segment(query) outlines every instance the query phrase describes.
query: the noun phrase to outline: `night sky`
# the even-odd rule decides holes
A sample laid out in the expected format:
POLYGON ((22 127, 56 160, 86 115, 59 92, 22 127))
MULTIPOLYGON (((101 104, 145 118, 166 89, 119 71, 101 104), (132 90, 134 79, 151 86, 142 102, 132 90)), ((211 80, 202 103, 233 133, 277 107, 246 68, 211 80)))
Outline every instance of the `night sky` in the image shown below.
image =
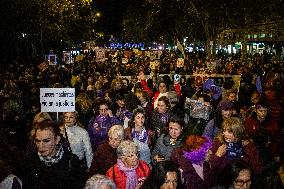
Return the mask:
POLYGON ((120 33, 122 28, 121 27, 122 19, 127 7, 127 0, 94 0, 93 2, 94 7, 100 11, 101 13, 101 18, 98 24, 99 24, 98 29, 106 34, 115 34, 115 35, 120 33))

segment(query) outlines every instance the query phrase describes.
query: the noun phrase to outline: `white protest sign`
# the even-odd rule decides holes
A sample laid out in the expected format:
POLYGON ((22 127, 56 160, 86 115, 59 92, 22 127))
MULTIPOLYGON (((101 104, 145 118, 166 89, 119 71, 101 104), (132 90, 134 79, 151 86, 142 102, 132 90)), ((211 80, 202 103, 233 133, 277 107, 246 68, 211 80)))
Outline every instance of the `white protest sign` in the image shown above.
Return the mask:
POLYGON ((40 98, 41 108, 41 112, 74 112, 75 110, 75 88, 40 88, 40 98))

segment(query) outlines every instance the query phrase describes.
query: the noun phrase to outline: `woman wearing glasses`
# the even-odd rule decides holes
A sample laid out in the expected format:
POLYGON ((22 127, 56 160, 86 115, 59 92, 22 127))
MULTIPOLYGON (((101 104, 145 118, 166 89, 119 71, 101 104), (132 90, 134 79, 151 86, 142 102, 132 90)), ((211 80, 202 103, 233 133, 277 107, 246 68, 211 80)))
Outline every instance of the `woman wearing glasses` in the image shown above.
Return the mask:
POLYGON ((244 161, 240 160, 235 160, 237 161, 234 161, 225 168, 223 172, 222 181, 222 186, 215 187, 214 189, 248 189, 252 188, 252 170, 248 164, 244 161))

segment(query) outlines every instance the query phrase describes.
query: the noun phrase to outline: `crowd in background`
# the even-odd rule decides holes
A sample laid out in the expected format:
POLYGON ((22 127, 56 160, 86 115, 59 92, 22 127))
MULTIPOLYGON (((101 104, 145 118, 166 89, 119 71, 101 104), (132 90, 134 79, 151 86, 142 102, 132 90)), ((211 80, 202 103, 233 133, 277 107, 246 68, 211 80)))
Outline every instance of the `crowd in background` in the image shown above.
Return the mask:
POLYGON ((165 51, 160 55, 160 64, 153 67, 148 56, 131 54, 127 63, 120 63, 124 53, 119 51, 116 62, 112 61, 112 52, 107 53, 105 62, 96 62, 92 54, 87 54, 83 60, 69 64, 50 66, 43 69, 38 67, 44 60, 19 61, 1 70, 0 93, 0 140, 1 144, 0 159, 0 181, 6 182, 9 177, 12 188, 81 188, 90 188, 102 180, 110 188, 201 188, 267 188, 276 186, 283 189, 284 177, 283 137, 284 113, 284 63, 267 54, 256 54, 249 60, 233 58, 206 59, 202 53, 187 54, 183 67, 176 68, 177 54, 165 51), (76 112, 54 113, 41 113, 40 88, 75 88, 76 100, 76 112), (194 79, 185 76, 195 74, 208 74, 241 75, 239 88, 234 88, 234 80, 227 80, 217 89, 212 89, 194 79), (216 67, 208 70, 207 63, 215 61, 216 67), (173 77, 178 74, 178 80, 173 77), (48 142, 53 144, 45 146, 48 142), (120 76, 132 76, 126 78, 120 76), (52 149, 50 153, 47 149, 52 149))

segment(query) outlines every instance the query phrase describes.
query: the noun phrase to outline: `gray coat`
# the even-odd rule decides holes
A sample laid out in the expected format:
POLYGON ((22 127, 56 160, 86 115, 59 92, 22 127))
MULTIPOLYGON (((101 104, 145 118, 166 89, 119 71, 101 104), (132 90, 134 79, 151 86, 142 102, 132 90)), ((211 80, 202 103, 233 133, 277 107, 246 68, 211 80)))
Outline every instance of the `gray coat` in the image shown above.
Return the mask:
MULTIPOLYGON (((178 139, 175 144, 170 144, 170 136, 168 135, 163 134, 158 138, 153 151, 152 152, 152 161, 155 155, 159 154, 165 157, 165 160, 170 160, 172 151, 176 148, 181 146, 181 138, 178 139)), ((155 163, 154 161, 151 162, 155 163)))

